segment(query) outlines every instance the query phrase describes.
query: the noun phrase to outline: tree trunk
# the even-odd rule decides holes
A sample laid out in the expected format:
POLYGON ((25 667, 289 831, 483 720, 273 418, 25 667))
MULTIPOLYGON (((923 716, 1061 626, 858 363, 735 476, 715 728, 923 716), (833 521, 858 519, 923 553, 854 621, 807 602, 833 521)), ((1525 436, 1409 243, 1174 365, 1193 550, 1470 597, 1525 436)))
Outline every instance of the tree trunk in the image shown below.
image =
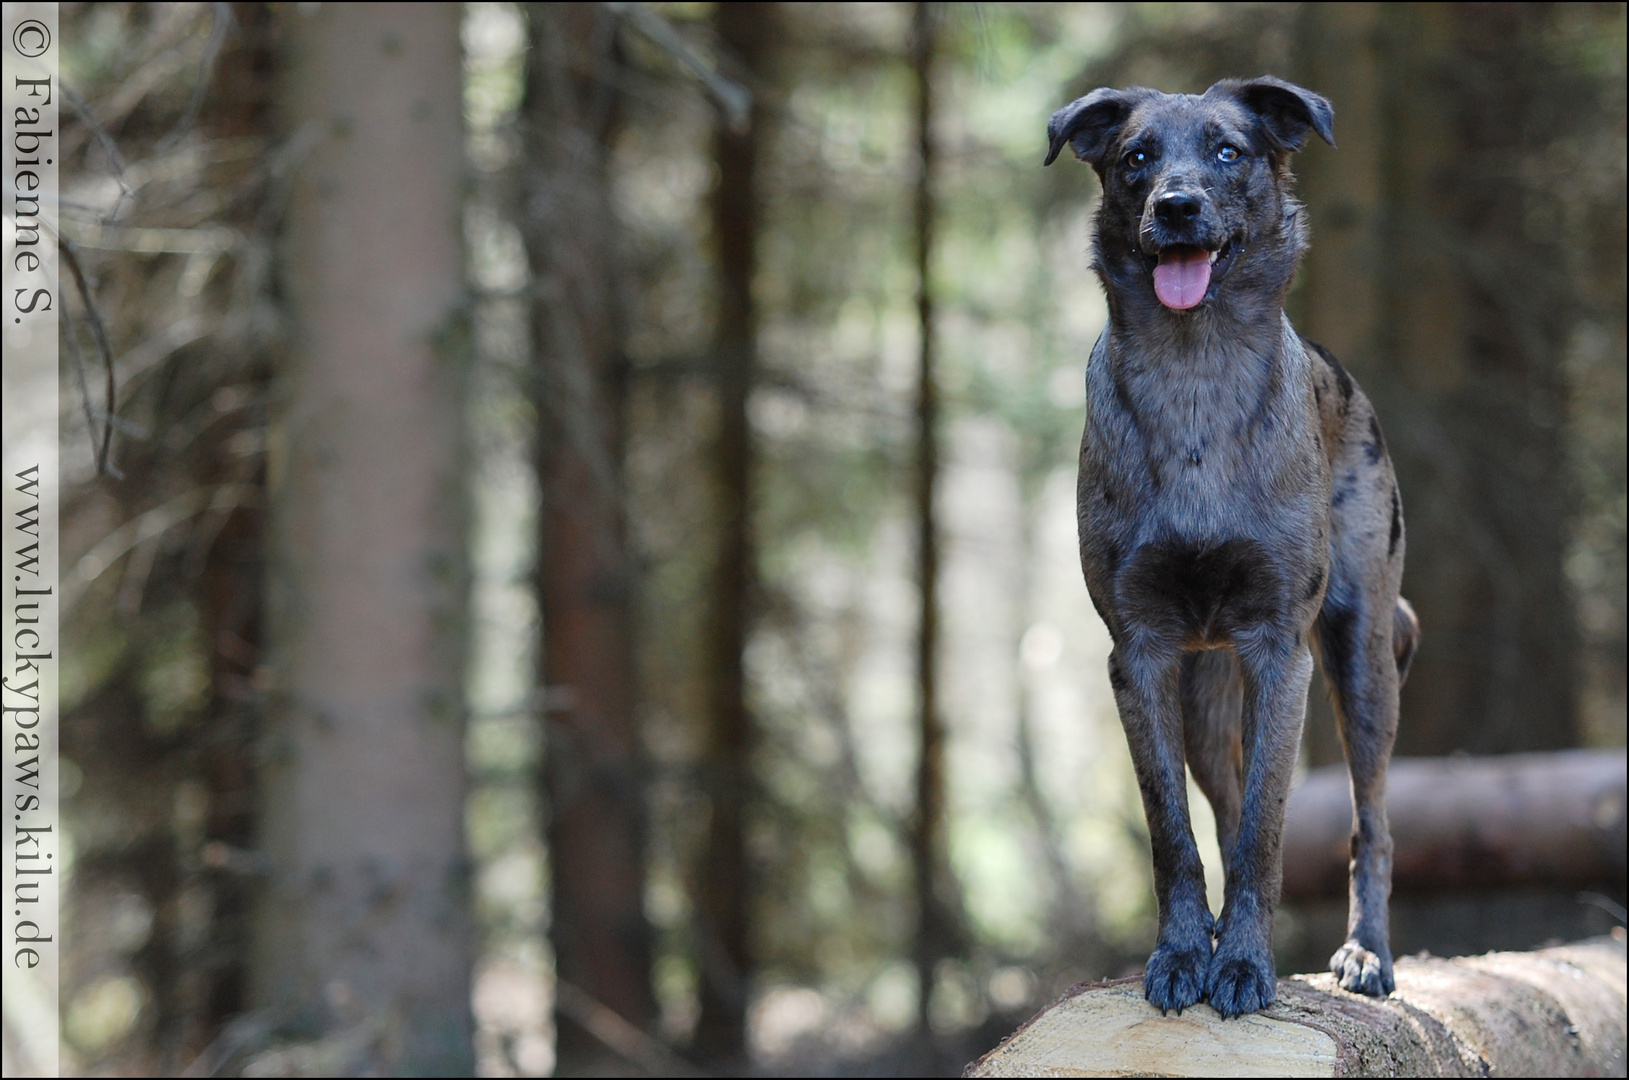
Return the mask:
POLYGON ((1435 419, 1396 406, 1409 436, 1398 453, 1412 537, 1408 580, 1425 628, 1418 674, 1405 688, 1405 715, 1433 720, 1402 725, 1397 749, 1408 754, 1479 753, 1560 748, 1576 744, 1575 625, 1561 571, 1570 495, 1562 452, 1561 340, 1571 307, 1561 285, 1560 245, 1526 228, 1523 186, 1511 174, 1555 136, 1540 85, 1550 73, 1539 55, 1549 4, 1388 6, 1384 34, 1403 76, 1389 84, 1386 248, 1402 273, 1390 277, 1381 324, 1398 328, 1384 355, 1387 396, 1411 395, 1413 409, 1430 402, 1435 419), (1456 56, 1452 79, 1431 50, 1439 42, 1456 56))
MULTIPOLYGON (((758 314, 752 295, 761 209, 759 178, 766 112, 759 93, 745 130, 735 131, 721 117, 713 148, 719 176, 711 201, 719 302, 715 352, 719 426, 714 462, 718 497, 718 547, 714 575, 710 652, 709 723, 705 787, 711 811, 699 890, 698 949, 701 1011, 693 1044, 703 1059, 722 1062, 744 1057, 747 995, 752 971, 751 916, 752 884, 745 837, 747 799, 752 787, 749 758, 753 726, 746 698, 744 654, 749 635, 757 567, 752 529, 754 453, 747 408, 755 375, 758 314)), ((759 84, 767 75, 774 42, 775 7, 772 3, 722 3, 715 8, 714 27, 721 44, 742 67, 742 77, 759 84)))
POLYGON ((939 552, 934 499, 939 470, 938 425, 939 402, 935 367, 934 298, 931 270, 935 220, 933 189, 935 170, 933 133, 934 101, 932 73, 941 14, 931 2, 916 3, 910 41, 910 59, 915 90, 918 167, 914 197, 915 251, 919 344, 919 370, 915 412, 917 441, 913 492, 917 541, 917 577, 920 607, 916 662, 919 757, 916 781, 916 804, 910 839, 918 921, 913 952, 918 974, 918 1030, 926 1033, 937 964, 956 948, 955 922, 947 898, 949 871, 946 835, 945 732, 939 710, 938 675, 941 630, 938 603, 939 552))
MULTIPOLYGON (((218 729, 203 741, 202 770, 207 793, 204 863, 216 872, 209 875, 211 948, 193 983, 196 1033, 187 1042, 203 1046, 214 1040, 223 1024, 247 1008, 246 958, 254 892, 252 877, 220 871, 222 862, 254 845, 256 717, 251 705, 254 671, 259 662, 263 620, 265 515, 262 507, 239 504, 225 511, 199 577, 201 609, 211 655, 212 714, 218 729)), ((234 25, 224 44, 200 123, 214 139, 257 137, 269 142, 273 133, 276 86, 275 14, 266 3, 233 3, 230 8, 234 25)), ((263 459, 257 459, 247 477, 224 439, 213 463, 219 477, 264 488, 263 459)), ((248 374, 253 388, 263 391, 269 370, 257 362, 248 374)), ((244 212, 264 216, 263 197, 244 212)), ((266 359, 256 346, 254 360, 266 359)))
MULTIPOLYGON (((1313 242, 1304 258, 1299 284, 1287 303, 1299 331, 1328 348, 1360 378, 1377 369, 1382 254, 1379 247, 1381 183, 1380 166, 1384 132, 1379 102, 1381 72, 1379 42, 1380 3, 1317 4, 1301 4, 1295 27, 1303 70, 1297 73, 1301 83, 1328 97, 1336 105, 1338 151, 1315 141, 1295 164, 1301 188, 1312 209, 1313 242)), ((1320 672, 1310 696, 1303 742, 1308 761, 1315 767, 1343 762, 1334 712, 1320 672)), ((1405 509, 1413 508, 1409 487, 1404 486, 1405 509)), ((1386 426, 1395 443, 1400 435, 1393 424, 1386 426)))
POLYGON ((292 12, 285 114, 291 139, 310 147, 292 179, 283 263, 293 337, 272 432, 267 635, 269 690, 260 842, 270 866, 255 925, 252 999, 298 1030, 337 1034, 345 1059, 328 1065, 345 1073, 469 1074, 471 1059, 469 888, 464 850, 462 672, 466 591, 461 434, 465 358, 456 328, 462 295, 461 186, 463 170, 460 4, 329 5, 292 12))
POLYGON ((1621 931, 1614 936, 1528 953, 1500 953, 1450 960, 1421 956, 1396 962, 1397 992, 1380 1001, 1340 991, 1329 974, 1280 979, 1277 1003, 1257 1014, 1227 1022, 1206 1005, 1196 1005, 1178 1016, 1161 1017, 1142 995, 1141 976, 1074 988, 994 1050, 969 1066, 964 1075, 978 1077, 1057 1075, 1088 1076, 1622 1076, 1626 1047, 1625 950, 1621 931))
MULTIPOLYGON (((617 272, 618 234, 610 199, 609 156, 618 114, 615 16, 603 4, 531 4, 531 46, 527 88, 528 154, 524 230, 535 283, 534 339, 538 358, 539 471, 542 493, 539 579, 546 734, 544 769, 552 900, 550 932, 557 976, 642 1030, 654 1023, 656 1011, 650 979, 650 936, 644 914, 645 852, 644 771, 636 712, 632 617, 636 570, 628 546, 623 479, 623 414, 626 378, 617 272)), ((607 1048, 571 1015, 556 1008, 559 1070, 579 1073, 605 1058, 607 1048)))
MULTIPOLYGON (((1399 476, 1408 531, 1408 564, 1404 587, 1423 623, 1422 645, 1403 693, 1398 753, 1421 755, 1558 749, 1578 744, 1576 619, 1562 571, 1573 498, 1565 479, 1563 350, 1581 306, 1567 280, 1566 241, 1557 227, 1539 227, 1553 200, 1542 186, 1550 149, 1570 128, 1590 88, 1543 50, 1558 6, 1542 4, 1304 5, 1300 33, 1308 59, 1307 82, 1336 101, 1339 150, 1313 149, 1301 169, 1316 234, 1296 303, 1300 329, 1341 356, 1377 403, 1399 476)), ((1308 743, 1314 765, 1339 760, 1332 728, 1317 705, 1308 743)))

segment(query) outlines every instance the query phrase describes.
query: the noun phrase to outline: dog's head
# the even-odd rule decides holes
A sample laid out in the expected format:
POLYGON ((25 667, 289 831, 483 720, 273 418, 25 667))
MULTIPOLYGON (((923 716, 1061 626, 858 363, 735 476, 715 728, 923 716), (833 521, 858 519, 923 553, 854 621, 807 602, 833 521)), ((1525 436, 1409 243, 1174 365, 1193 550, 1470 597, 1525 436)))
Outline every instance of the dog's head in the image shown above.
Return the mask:
POLYGON ((1280 304, 1305 245, 1299 205, 1292 196, 1288 160, 1314 132, 1333 146, 1333 108, 1325 98, 1277 78, 1219 81, 1202 95, 1169 95, 1143 88, 1096 90, 1054 113, 1048 127, 1050 165, 1066 143, 1097 172, 1104 188, 1094 236, 1095 265, 1111 293, 1128 302, 1157 302, 1173 312, 1204 311, 1223 293, 1270 295, 1280 304))

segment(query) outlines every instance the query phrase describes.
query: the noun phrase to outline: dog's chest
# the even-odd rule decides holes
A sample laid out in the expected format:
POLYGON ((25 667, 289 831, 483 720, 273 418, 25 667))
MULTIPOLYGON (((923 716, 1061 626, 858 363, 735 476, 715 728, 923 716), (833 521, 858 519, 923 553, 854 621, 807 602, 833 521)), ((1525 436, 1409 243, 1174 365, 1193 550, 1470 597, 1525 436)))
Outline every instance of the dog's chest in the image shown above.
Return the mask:
POLYGON ((1091 590, 1117 606, 1126 601, 1184 638, 1207 642, 1292 604, 1327 561, 1329 474, 1318 440, 1316 412, 1301 353, 1275 365, 1235 365, 1219 374, 1178 370, 1147 375, 1110 362, 1100 347, 1088 372, 1088 423, 1082 450, 1080 489, 1081 552, 1091 590))
POLYGON ((1277 518, 1304 516, 1316 496, 1324 468, 1310 408, 1311 397, 1286 384, 1284 372, 1251 373, 1257 377, 1205 378, 1180 373, 1170 378, 1142 378, 1096 363, 1089 375, 1088 423, 1083 446, 1082 495, 1097 495, 1082 506, 1099 526, 1118 532, 1130 527, 1140 543, 1179 534, 1201 541, 1219 541, 1241 536, 1262 539, 1261 530, 1277 518))

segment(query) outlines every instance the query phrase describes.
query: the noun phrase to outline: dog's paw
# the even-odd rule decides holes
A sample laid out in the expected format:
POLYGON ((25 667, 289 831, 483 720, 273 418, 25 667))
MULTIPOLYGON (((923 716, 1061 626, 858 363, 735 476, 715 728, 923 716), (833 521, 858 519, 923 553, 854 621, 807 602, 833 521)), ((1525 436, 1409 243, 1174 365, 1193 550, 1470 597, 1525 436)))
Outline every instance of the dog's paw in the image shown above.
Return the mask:
POLYGON ((1173 1009, 1180 1015, 1182 1010, 1200 1001, 1203 995, 1211 962, 1211 948, 1208 938, 1200 944, 1186 946, 1176 946, 1162 942, 1150 957, 1144 977, 1145 998, 1164 1013, 1173 1009))
POLYGON ((1276 997, 1276 978, 1270 955, 1264 951, 1262 955, 1232 953, 1223 942, 1212 962, 1207 983, 1207 997, 1212 1007, 1226 1019, 1257 1011, 1272 1003, 1276 997))
POLYGON ((1390 957, 1377 954, 1365 948, 1357 940, 1349 940, 1331 957, 1330 968, 1342 988, 1351 992, 1383 997, 1395 990, 1395 981, 1390 957))

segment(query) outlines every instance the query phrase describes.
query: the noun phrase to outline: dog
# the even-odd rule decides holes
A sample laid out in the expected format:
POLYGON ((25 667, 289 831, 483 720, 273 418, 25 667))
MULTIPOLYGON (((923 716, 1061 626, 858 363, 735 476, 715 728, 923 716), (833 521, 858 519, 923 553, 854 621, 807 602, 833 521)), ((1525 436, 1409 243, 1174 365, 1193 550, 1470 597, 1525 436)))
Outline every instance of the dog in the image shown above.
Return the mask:
POLYGON ((1307 241, 1306 213, 1293 195, 1289 159, 1315 133, 1333 147, 1333 110, 1326 98, 1280 79, 1219 81, 1202 95, 1169 95, 1148 89, 1098 89, 1057 111, 1049 121, 1049 166, 1066 144, 1098 173, 1103 193, 1093 224, 1092 264, 1107 294, 1109 318, 1090 356, 1078 492, 1080 554, 1090 597, 1111 634, 1110 680, 1134 763, 1151 841, 1159 936, 1143 977, 1146 998, 1164 1012, 1206 1000, 1226 1018, 1254 1012, 1275 1001, 1276 981, 1270 934, 1282 880, 1281 833, 1316 651, 1331 688, 1354 795, 1348 934, 1330 964, 1343 989, 1381 997, 1395 989, 1387 929, 1392 847, 1384 803, 1385 775, 1398 723, 1398 692, 1419 640, 1419 624, 1400 590, 1406 548, 1401 499, 1375 410, 1334 355, 1297 335, 1284 312, 1284 300, 1307 241), (1215 811, 1226 874, 1223 910, 1213 921, 1186 800, 1184 761, 1215 811))

